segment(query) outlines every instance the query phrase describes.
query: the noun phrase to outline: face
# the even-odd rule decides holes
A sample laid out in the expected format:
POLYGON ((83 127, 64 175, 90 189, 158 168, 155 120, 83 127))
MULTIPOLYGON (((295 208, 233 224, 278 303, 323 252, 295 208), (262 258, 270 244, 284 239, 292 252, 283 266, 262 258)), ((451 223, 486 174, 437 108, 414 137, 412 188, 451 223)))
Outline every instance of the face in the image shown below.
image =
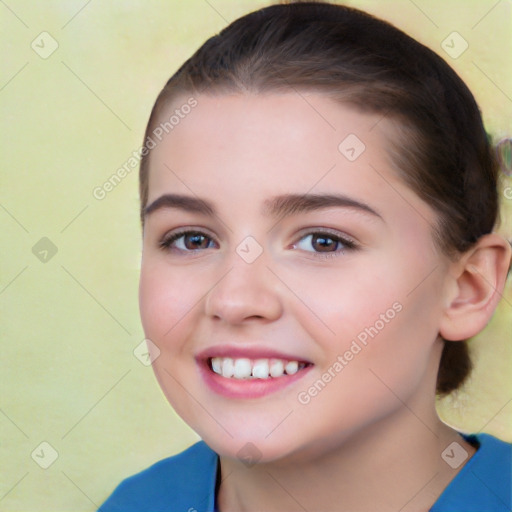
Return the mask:
POLYGON ((334 449, 351 437, 393 419, 403 401, 432 402, 441 344, 438 334, 447 264, 435 249, 432 237, 435 212, 399 180, 386 151, 391 123, 334 102, 321 94, 199 95, 195 108, 152 150, 140 286, 140 308, 143 327, 154 348, 154 371, 166 396, 179 415, 219 454, 234 457, 243 455, 249 441, 257 447, 257 457, 267 461, 313 455, 334 449))

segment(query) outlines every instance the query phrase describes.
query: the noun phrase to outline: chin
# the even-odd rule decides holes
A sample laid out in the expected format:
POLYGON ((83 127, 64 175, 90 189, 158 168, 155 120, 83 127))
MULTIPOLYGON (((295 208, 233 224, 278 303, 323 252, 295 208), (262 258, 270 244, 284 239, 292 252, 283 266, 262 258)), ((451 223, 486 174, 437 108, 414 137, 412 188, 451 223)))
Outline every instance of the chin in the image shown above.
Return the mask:
POLYGON ((266 463, 275 461, 287 456, 290 452, 290 447, 285 446, 280 440, 271 441, 260 434, 252 436, 245 431, 243 434, 237 435, 232 431, 233 437, 227 435, 210 435, 198 432, 202 439, 217 453, 222 457, 236 459, 248 465, 259 463, 266 463))

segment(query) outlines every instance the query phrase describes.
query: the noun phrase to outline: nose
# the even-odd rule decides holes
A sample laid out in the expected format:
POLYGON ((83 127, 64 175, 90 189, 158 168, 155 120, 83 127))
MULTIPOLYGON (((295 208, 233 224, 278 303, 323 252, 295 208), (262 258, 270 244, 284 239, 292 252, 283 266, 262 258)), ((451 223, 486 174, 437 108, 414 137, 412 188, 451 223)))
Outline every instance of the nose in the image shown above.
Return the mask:
POLYGON ((283 314, 283 306, 280 295, 280 284, 271 271, 267 268, 266 259, 262 256, 252 263, 248 263, 235 253, 227 264, 222 277, 207 294, 205 300, 205 312, 207 316, 218 321, 222 321, 228 324, 237 325, 253 321, 269 322, 277 320, 283 314))

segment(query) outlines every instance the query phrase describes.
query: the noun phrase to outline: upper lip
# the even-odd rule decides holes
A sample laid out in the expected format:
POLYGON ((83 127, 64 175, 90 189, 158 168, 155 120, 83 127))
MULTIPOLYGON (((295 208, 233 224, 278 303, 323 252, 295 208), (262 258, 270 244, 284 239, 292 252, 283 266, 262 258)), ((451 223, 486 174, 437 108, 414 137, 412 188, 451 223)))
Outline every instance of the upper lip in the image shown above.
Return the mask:
POLYGON ((281 352, 274 349, 261 346, 247 346, 220 345, 210 347, 199 352, 195 357, 202 360, 217 357, 245 358, 252 359, 278 359, 302 362, 311 364, 311 362, 304 358, 298 355, 281 352))

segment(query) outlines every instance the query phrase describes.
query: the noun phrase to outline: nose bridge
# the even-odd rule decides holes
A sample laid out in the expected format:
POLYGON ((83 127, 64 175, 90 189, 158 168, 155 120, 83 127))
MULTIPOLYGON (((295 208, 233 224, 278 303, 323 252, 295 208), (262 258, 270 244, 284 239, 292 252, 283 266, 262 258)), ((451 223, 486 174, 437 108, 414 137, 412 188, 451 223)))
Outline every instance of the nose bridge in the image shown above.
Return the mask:
POLYGON ((257 284, 258 280, 262 285, 269 272, 267 266, 270 262, 269 260, 270 256, 268 250, 264 250, 263 245, 258 242, 253 236, 247 236, 237 245, 232 247, 226 255, 224 264, 229 273, 226 277, 236 285, 248 287, 257 284))
POLYGON ((206 315, 221 318, 230 323, 238 323, 252 317, 275 319, 281 314, 282 304, 272 274, 267 267, 269 261, 263 248, 253 237, 247 237, 225 258, 223 276, 208 293, 206 299, 206 315))

